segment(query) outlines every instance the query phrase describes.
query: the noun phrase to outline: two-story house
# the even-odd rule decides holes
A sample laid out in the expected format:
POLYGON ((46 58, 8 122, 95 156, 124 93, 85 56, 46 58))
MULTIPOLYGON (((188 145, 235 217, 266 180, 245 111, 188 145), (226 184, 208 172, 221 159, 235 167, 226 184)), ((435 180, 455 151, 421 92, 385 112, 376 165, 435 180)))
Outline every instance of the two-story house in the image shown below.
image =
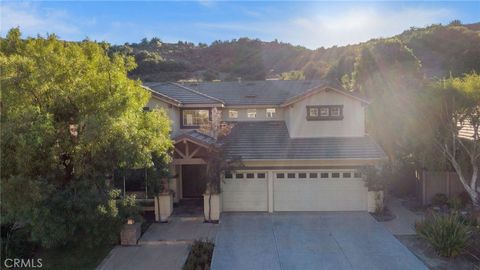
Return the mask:
POLYGON ((163 108, 167 111, 172 122, 172 137, 175 142, 175 148, 173 164, 176 178, 171 180, 170 186, 176 191, 176 201, 183 198, 200 197, 205 190, 205 163, 200 157, 216 140, 198 131, 199 127, 211 119, 212 107, 221 110, 223 121, 235 123, 231 133, 224 139, 227 155, 231 157, 240 156, 244 165, 241 171, 225 172, 222 184, 222 211, 367 211, 367 190, 358 170, 361 166, 378 164, 385 156, 382 150, 365 132, 365 111, 368 101, 357 94, 346 91, 339 85, 325 81, 255 81, 249 82, 179 83, 145 83, 144 86, 152 92, 152 99, 147 106, 163 108))

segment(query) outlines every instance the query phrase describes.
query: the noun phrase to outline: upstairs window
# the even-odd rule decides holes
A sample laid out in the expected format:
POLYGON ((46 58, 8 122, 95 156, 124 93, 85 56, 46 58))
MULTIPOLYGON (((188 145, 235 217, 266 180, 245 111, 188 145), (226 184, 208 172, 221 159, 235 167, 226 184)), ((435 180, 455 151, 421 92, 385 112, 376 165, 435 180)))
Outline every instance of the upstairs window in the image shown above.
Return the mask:
POLYGON ((276 109, 274 108, 267 108, 266 111, 266 118, 275 118, 276 116, 276 109))
POLYGON ((330 116, 334 117, 338 117, 341 116, 341 109, 338 107, 332 107, 330 110, 330 116))
POLYGON ((256 109, 247 109, 247 117, 250 118, 256 118, 256 109))
POLYGON ((238 117, 238 111, 236 110, 229 110, 229 118, 232 119, 237 119, 238 117))
POLYGON ((326 107, 320 107, 320 116, 323 117, 328 117, 330 114, 330 108, 326 107))
POLYGON ((181 128, 197 128, 203 124, 209 123, 208 122, 210 118, 210 111, 207 109, 184 109, 186 110, 182 110, 182 124, 181 128))
POLYGON ((342 120, 343 118, 343 105, 318 105, 314 106, 307 106, 307 120, 310 121, 334 120, 342 120))

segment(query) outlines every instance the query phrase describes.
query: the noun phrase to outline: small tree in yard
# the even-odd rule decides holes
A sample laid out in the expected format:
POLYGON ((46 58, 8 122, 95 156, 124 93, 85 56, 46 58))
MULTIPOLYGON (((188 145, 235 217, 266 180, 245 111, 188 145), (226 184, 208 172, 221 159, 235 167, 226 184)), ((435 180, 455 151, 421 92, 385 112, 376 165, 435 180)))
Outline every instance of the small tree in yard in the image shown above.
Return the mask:
MULTIPOLYGON (((211 200, 212 194, 219 194, 221 185, 222 173, 240 168, 242 163, 240 158, 232 158, 228 159, 224 150, 226 145, 221 143, 217 143, 216 145, 211 146, 206 156, 203 158, 207 165, 206 178, 207 176, 207 183, 206 192, 209 196, 209 215, 208 220, 211 221, 211 200)), ((212 112, 212 119, 207 123, 201 126, 200 131, 205 134, 210 136, 219 142, 222 138, 229 135, 234 125, 229 123, 225 123, 221 121, 221 111, 213 107, 212 112)))
POLYGON ((30 239, 46 247, 56 247, 71 244, 105 244, 118 238, 118 232, 125 219, 135 214, 131 210, 135 203, 131 198, 118 201, 120 193, 109 186, 108 181, 116 168, 130 168, 152 166, 152 155, 168 157, 167 153, 172 146, 169 136, 170 124, 165 112, 155 110, 145 114, 142 109, 149 100, 149 94, 140 86, 140 82, 129 79, 126 73, 136 67, 133 59, 119 54, 107 55, 108 44, 101 44, 89 41, 77 42, 63 42, 54 36, 21 39, 20 29, 12 29, 4 39, 0 39, 0 81, 2 90, 1 105, 1 145, 2 159, 1 166, 2 224, 18 223, 30 229, 30 239))
POLYGON ((470 197, 475 207, 480 209, 480 193, 477 189, 477 185, 480 172, 480 136, 479 132, 480 126, 480 75, 473 73, 461 78, 451 78, 437 83, 433 86, 435 101, 428 109, 434 112, 434 119, 428 119, 428 122, 437 125, 432 129, 436 131, 434 142, 437 147, 442 150, 446 158, 450 163, 457 174, 463 186, 470 197))

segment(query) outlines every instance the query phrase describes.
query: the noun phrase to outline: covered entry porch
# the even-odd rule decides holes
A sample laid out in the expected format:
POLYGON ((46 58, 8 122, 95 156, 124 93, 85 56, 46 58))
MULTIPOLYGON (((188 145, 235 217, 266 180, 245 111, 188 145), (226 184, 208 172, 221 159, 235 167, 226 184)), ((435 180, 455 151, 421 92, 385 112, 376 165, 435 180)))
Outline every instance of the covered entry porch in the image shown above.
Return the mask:
POLYGON ((206 159, 207 155, 212 154, 216 147, 214 139, 206 135, 196 131, 190 131, 174 138, 174 152, 173 156, 172 169, 175 176, 170 183, 170 187, 175 193, 174 202, 181 207, 203 207, 203 201, 202 197, 206 189, 207 181, 206 172, 207 168, 206 159))

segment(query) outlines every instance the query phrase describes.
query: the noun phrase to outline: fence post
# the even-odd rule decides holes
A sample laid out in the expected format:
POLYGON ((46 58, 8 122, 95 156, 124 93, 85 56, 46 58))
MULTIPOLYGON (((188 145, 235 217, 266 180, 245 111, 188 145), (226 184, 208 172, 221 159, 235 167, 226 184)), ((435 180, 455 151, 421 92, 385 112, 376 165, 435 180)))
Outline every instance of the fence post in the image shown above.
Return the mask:
POLYGON ((450 172, 448 171, 446 171, 446 186, 447 184, 446 189, 447 197, 450 198, 451 196, 450 180, 450 172))
POLYGON ((426 173, 424 169, 422 169, 422 178, 421 176, 422 182, 422 205, 426 205, 426 181, 427 181, 426 177, 426 173))

